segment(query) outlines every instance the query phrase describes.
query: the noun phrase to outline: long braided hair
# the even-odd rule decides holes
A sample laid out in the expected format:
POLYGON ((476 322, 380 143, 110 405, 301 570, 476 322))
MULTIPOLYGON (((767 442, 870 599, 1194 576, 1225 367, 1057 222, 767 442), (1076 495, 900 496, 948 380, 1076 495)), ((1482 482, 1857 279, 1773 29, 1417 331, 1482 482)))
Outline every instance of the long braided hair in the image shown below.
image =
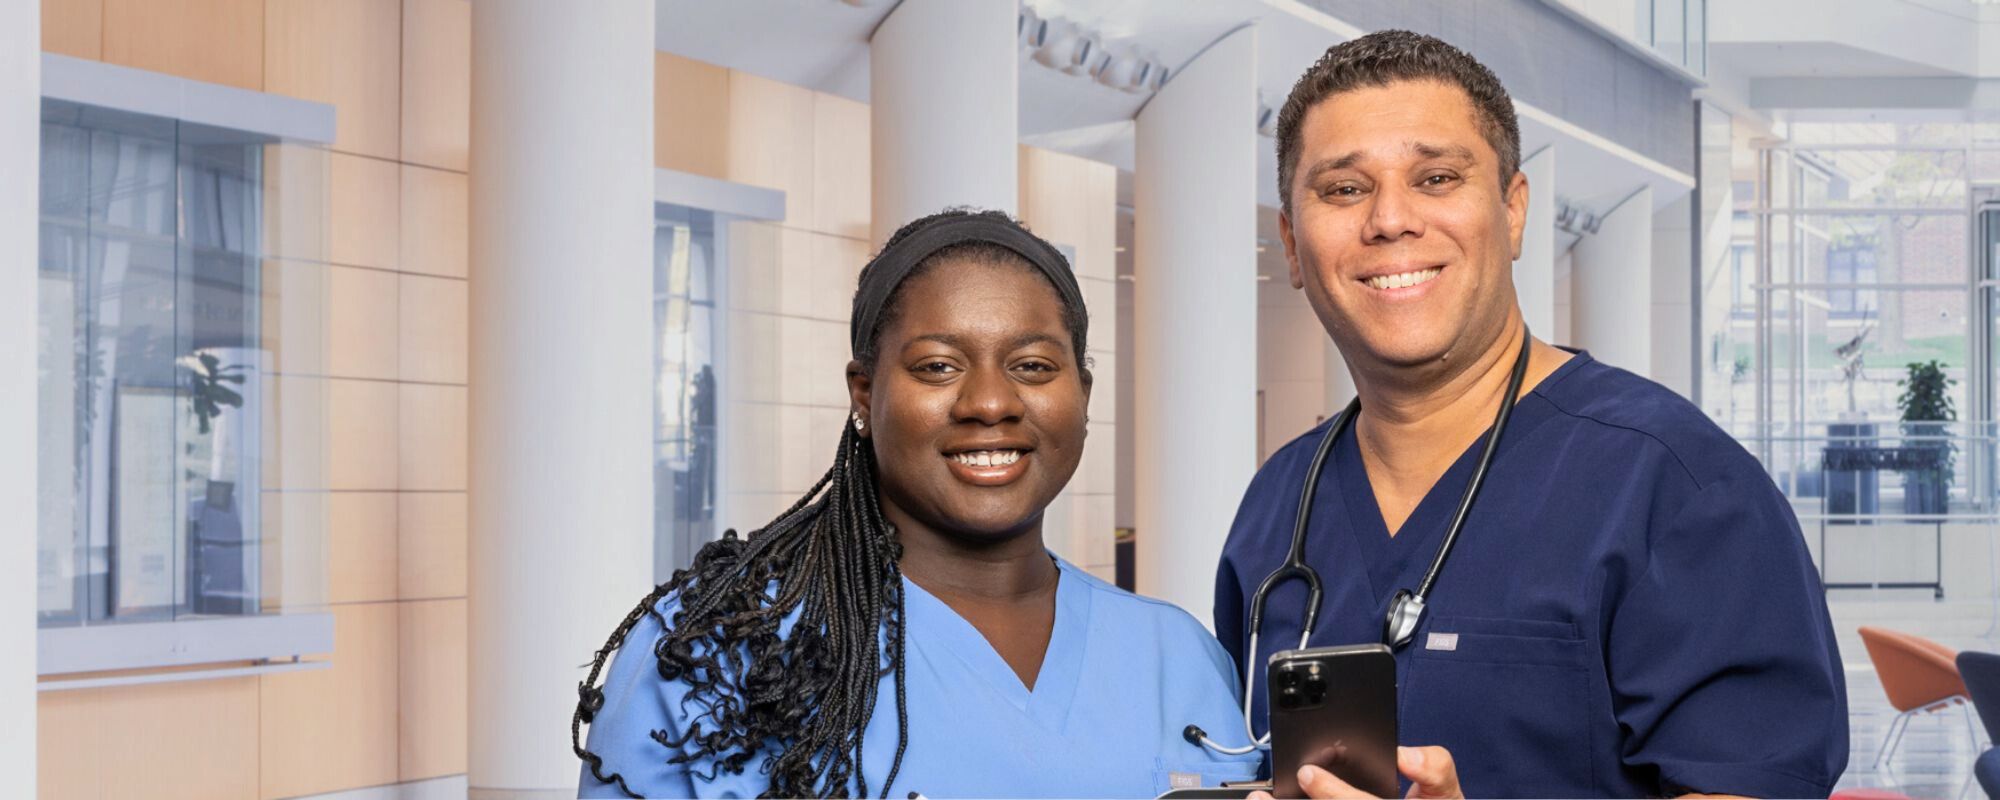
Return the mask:
MULTIPOLYGON (((581 730, 602 708, 606 697, 596 684, 608 658, 641 620, 652 616, 666 632, 651 647, 660 679, 686 683, 690 706, 700 708, 683 730, 654 730, 651 736, 668 750, 670 764, 714 763, 704 780, 741 772, 762 753, 760 770, 771 776, 765 797, 827 797, 868 796, 870 783, 861 768, 865 730, 875 711, 878 684, 885 672, 893 676, 899 733, 893 762, 879 789, 885 798, 909 745, 904 660, 906 633, 900 543, 879 505, 876 461, 871 444, 850 424, 844 427, 834 465, 810 490, 768 525, 739 540, 733 530, 699 550, 691 565, 646 595, 595 654, 572 720, 572 747, 596 779, 638 796, 623 778, 581 744, 581 730), (679 600, 671 620, 662 618, 657 605, 671 595, 679 600), (787 635, 780 635, 782 621, 796 611, 799 617, 787 635)), ((938 249, 897 283, 949 258, 1028 263, 1008 248, 974 240, 938 249)), ((969 218, 1020 226, 1004 213, 954 209, 911 222, 892 236, 861 276, 862 287, 897 243, 940 218, 969 218)), ((897 288, 891 288, 871 329, 857 335, 854 354, 865 370, 874 367, 876 337, 895 315, 897 288)), ((1081 364, 1088 318, 1079 299, 1064 299, 1064 318, 1081 364)))

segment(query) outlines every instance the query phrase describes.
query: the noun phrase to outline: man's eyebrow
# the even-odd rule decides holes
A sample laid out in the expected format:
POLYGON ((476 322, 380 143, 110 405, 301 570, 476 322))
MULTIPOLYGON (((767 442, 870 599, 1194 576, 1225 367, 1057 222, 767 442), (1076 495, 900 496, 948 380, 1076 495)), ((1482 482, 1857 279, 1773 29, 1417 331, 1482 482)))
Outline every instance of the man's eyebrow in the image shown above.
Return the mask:
POLYGON ((1353 151, 1337 158, 1318 161, 1308 168, 1300 180, 1305 183, 1311 184, 1321 175, 1327 172, 1346 169, 1351 167, 1361 159, 1361 151, 1353 151))
POLYGON ((1471 161, 1475 159, 1472 150, 1462 145, 1434 145, 1418 142, 1410 144, 1410 149, 1426 159, 1451 159, 1465 161, 1471 161))

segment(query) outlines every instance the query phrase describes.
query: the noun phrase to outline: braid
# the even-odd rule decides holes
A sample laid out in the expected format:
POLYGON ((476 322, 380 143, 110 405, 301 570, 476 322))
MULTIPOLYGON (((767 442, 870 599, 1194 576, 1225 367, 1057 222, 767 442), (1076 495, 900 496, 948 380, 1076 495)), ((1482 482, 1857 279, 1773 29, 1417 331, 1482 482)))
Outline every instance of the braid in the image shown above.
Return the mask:
POLYGON ((669 764, 714 763, 704 781, 724 772, 737 775, 762 754, 758 770, 770 778, 764 797, 866 797, 869 784, 861 769, 865 728, 874 713, 878 683, 886 673, 894 676, 899 735, 894 759, 880 790, 885 797, 908 748, 908 719, 904 691, 905 601, 898 563, 902 549, 878 505, 873 448, 848 425, 832 469, 786 512, 744 541, 732 533, 703 547, 690 566, 648 594, 595 654, 572 723, 572 747, 597 779, 636 796, 622 776, 605 770, 602 758, 583 748, 579 732, 603 706, 604 694, 596 684, 608 657, 625 643, 625 636, 669 594, 681 604, 652 650, 660 678, 689 686, 683 707, 701 708, 681 730, 656 730, 651 736, 670 751, 669 764), (782 621, 796 610, 800 615, 789 636, 779 636, 782 621))

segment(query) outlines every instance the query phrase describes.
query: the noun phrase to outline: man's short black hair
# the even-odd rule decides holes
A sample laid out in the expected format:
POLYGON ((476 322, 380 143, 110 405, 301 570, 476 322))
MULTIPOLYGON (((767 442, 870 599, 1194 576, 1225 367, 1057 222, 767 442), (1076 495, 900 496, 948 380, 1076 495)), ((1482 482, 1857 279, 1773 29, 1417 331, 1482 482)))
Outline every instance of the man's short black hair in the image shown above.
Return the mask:
POLYGON ((1501 187, 1503 191, 1518 168, 1520 157, 1518 123, 1510 97, 1496 76, 1469 54, 1434 37, 1403 30, 1382 30, 1333 46, 1296 82, 1278 118, 1276 133, 1279 192, 1282 210, 1290 214, 1292 183, 1298 164, 1302 123, 1309 109, 1333 95, 1366 87, 1383 87, 1400 81, 1431 81, 1459 88, 1466 93, 1473 107, 1476 125, 1499 158, 1501 187))

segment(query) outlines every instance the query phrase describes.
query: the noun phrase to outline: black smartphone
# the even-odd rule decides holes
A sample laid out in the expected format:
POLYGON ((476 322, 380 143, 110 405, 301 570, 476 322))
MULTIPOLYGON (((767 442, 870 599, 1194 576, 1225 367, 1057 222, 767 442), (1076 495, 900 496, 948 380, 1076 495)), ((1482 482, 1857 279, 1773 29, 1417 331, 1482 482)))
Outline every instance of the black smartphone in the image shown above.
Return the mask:
POLYGON ((1306 763, 1323 767, 1356 788, 1379 797, 1399 797, 1396 752, 1398 738, 1396 664, 1391 650, 1381 643, 1282 651, 1273 655, 1268 663, 1273 781, 1275 798, 1304 797, 1295 774, 1306 763))

